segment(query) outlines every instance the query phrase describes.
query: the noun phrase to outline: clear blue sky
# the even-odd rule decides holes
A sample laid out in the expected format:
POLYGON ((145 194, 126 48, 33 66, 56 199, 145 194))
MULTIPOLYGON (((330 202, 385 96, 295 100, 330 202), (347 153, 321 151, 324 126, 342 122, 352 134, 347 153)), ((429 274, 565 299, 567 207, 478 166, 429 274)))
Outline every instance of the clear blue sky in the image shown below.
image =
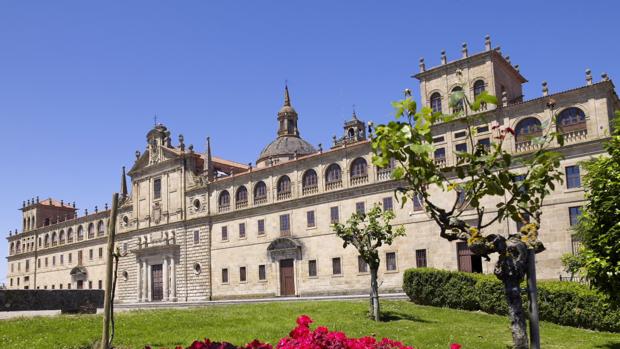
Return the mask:
POLYGON ((350 116, 353 103, 361 119, 379 122, 390 119, 390 101, 400 97, 404 87, 412 88, 418 96, 417 82, 409 77, 418 70, 418 58, 424 56, 429 67, 439 64, 441 50, 446 48, 449 59, 459 58, 461 42, 469 43, 470 53, 482 50, 485 33, 492 36, 493 47, 499 45, 530 81, 525 86, 526 99, 541 95, 541 81, 548 80, 551 93, 583 85, 585 68, 591 68, 597 82, 602 71, 620 79, 617 15, 620 5, 612 1, 569 2, 565 1, 495 2, 488 6, 469 1, 424 2, 404 1, 151 1, 0 1, 0 111, 2 150, 0 217, 0 282, 5 279, 8 249, 5 238, 9 229, 21 228, 20 203, 36 195, 74 201, 82 208, 102 207, 118 189, 121 165, 131 166, 135 150, 144 150, 146 133, 152 127, 154 114, 172 130, 175 143, 179 132, 200 151, 204 150, 205 137, 211 136, 215 155, 246 163, 255 160, 260 151, 276 134, 276 114, 281 105, 284 80, 288 79, 293 104, 299 113, 302 136, 314 144, 329 144, 333 134, 340 134, 342 122, 350 116))

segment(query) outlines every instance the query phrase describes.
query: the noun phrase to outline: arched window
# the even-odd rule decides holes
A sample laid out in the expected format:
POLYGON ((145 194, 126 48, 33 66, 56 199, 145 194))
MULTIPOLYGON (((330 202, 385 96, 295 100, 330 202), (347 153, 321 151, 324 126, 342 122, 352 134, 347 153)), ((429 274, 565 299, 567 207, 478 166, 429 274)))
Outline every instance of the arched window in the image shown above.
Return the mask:
POLYGON ((277 183, 277 196, 278 200, 283 199, 290 198, 291 196, 291 182, 289 177, 285 175, 281 177, 280 177, 277 183))
POLYGON ((540 120, 536 118, 531 117, 520 121, 515 128, 516 138, 516 144, 530 141, 532 138, 537 137, 542 135, 542 129, 540 120))
POLYGON ((53 246, 55 246, 57 243, 57 233, 55 232, 53 232, 51 236, 51 241, 53 246))
POLYGON ((67 241, 68 243, 72 243, 73 241, 73 232, 72 228, 69 228, 67 232, 67 241))
POLYGON ((44 246, 47 247, 48 247, 50 242, 50 238, 49 234, 46 234, 44 238, 44 246))
POLYGON ((248 206, 247 205, 248 201, 248 192, 246 187, 244 186, 240 186, 237 190, 235 199, 236 201, 236 208, 248 206))
POLYGON ((20 253, 21 251, 21 243, 22 242, 18 241, 16 243, 16 253, 20 253))
POLYGON ((218 207, 219 211, 226 211, 229 209, 230 205, 230 196, 229 191, 225 190, 220 193, 220 195, 218 201, 218 207))
POLYGON ((93 223, 90 223, 87 230, 88 235, 88 239, 91 239, 95 237, 95 228, 93 223))
POLYGON ((80 225, 77 230, 77 241, 80 241, 84 239, 84 230, 82 225, 80 225))
POLYGON ((318 185, 318 177, 316 171, 312 169, 309 169, 303 174, 302 179, 302 189, 304 193, 304 194, 308 191, 314 189, 316 189, 318 185))
POLYGON ((97 236, 103 236, 105 233, 105 226, 103 220, 100 220, 97 225, 97 236))
POLYGON ((581 109, 575 107, 571 107, 564 110, 558 115, 557 120, 557 126, 558 130, 562 133, 567 133, 576 131, 587 130, 585 114, 581 109))
POLYGON ((23 228, 24 230, 28 230, 29 228, 29 217, 28 219, 24 218, 23 223, 23 228))
POLYGON ((325 176, 326 186, 327 189, 332 189, 340 186, 342 182, 342 178, 341 169, 339 165, 337 164, 332 164, 327 168, 325 176))
POLYGON ((441 94, 438 92, 436 92, 431 95, 430 100, 430 106, 434 113, 435 112, 442 112, 442 107, 441 94))
POLYGON ((483 80, 478 80, 474 83, 473 87, 474 97, 475 98, 485 91, 485 84, 483 80))
POLYGON ((15 251, 15 246, 14 242, 11 242, 10 247, 10 254, 13 254, 15 251))
POLYGON ((267 190, 266 185, 262 180, 255 185, 254 190, 254 203, 256 204, 266 202, 267 196, 267 190))
MULTIPOLYGON (((452 106, 453 113, 460 112, 464 111, 463 110, 464 102, 463 98, 456 103, 456 104, 452 106)), ((452 89, 451 94, 454 94, 458 92, 462 92, 463 91, 462 87, 458 86, 457 86, 452 89)))
POLYGON ((366 160, 363 158, 357 158, 351 163, 350 175, 352 179, 359 178, 367 178, 368 175, 367 164, 366 160))
POLYGON ((61 230, 59 234, 59 242, 60 244, 64 244, 65 242, 65 234, 64 230, 61 230))

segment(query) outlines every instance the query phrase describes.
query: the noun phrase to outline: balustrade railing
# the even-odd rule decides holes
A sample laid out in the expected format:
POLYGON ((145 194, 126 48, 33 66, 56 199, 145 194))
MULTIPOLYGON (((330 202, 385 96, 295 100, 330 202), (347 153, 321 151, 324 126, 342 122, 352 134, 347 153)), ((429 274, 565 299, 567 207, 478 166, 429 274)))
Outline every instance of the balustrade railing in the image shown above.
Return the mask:
POLYGON ((254 204, 257 205, 261 205, 267 203, 267 198, 266 196, 264 197, 258 197, 254 199, 254 204))
POLYGON ((312 186, 303 187, 302 190, 302 194, 305 195, 309 195, 318 193, 318 186, 316 185, 314 185, 312 186))
POLYGON ((248 201, 246 200, 242 200, 244 201, 237 201, 236 203, 236 207, 237 209, 244 208, 248 206, 248 201))
POLYGON ((368 182, 368 175, 363 175, 365 176, 360 176, 352 177, 351 180, 351 185, 359 185, 364 184, 368 182))
POLYGON ((580 129, 576 129, 568 130, 562 129, 565 144, 576 143, 587 140, 587 129, 585 128, 578 128, 580 129))
POLYGON ((435 160, 434 160, 436 165, 441 168, 441 167, 445 167, 447 165, 447 161, 445 157, 443 158, 435 158, 435 160))
POLYGON ((329 182, 325 184, 325 189, 328 191, 340 188, 342 188, 342 182, 341 180, 339 181, 329 182))
POLYGON ((288 191, 286 192, 281 192, 277 193, 277 199, 278 201, 283 200, 290 199, 292 196, 292 192, 288 191))
POLYGON ((230 209, 230 205, 222 205, 218 206, 218 212, 228 212, 230 209))
POLYGON ((391 174, 393 170, 392 168, 379 168, 377 172, 377 179, 381 181, 383 180, 387 180, 391 179, 391 174))

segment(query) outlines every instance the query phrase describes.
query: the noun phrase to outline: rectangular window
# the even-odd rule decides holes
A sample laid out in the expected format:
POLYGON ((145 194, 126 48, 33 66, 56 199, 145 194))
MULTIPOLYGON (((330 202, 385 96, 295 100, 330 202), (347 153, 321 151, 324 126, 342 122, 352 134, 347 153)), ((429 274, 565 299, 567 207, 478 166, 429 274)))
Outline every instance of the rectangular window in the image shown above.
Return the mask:
POLYGON ((72 253, 69 253, 68 256, 68 263, 71 264, 72 262, 72 253))
POLYGON ((93 282, 92 281, 88 281, 88 285, 89 289, 92 289, 93 287, 93 282))
POLYGON ((67 285, 67 289, 71 289, 72 287, 71 288, 71 283, 68 283, 67 285))
POLYGON ((239 272, 240 278, 240 282, 246 282, 246 267, 240 267, 239 272))
POLYGON ((422 199, 421 195, 417 194, 419 195, 414 195, 413 199, 413 203, 414 211, 421 211, 423 208, 422 203, 422 199))
POLYGON ((245 239, 246 235, 245 223, 239 223, 239 238, 243 239, 244 237, 245 239))
POLYGON ((64 255, 61 254, 60 257, 60 264, 63 265, 64 263, 64 255))
POLYGON ((161 197, 161 178, 156 178, 158 179, 154 179, 153 186, 153 193, 154 199, 160 199, 161 197))
POLYGON ((361 256, 358 256, 358 272, 361 273, 367 273, 368 271, 368 265, 361 256))
POLYGON ((315 227, 315 212, 313 211, 307 211, 307 227, 310 228, 315 227))
POLYGON ((445 150, 445 148, 439 148, 434 151, 434 158, 438 160, 440 160, 445 159, 446 155, 445 150))
POLYGON ((488 132, 489 130, 488 124, 487 126, 481 126, 477 127, 477 132, 480 133, 488 132))
MULTIPOLYGON (((30 268, 30 264, 29 261, 31 260, 26 260, 25 264, 26 272, 29 272, 30 268)), ((61 256, 61 265, 62 263, 62 254, 61 256)))
POLYGON ((78 256, 77 254, 78 261, 78 265, 81 265, 83 260, 83 251, 79 250, 81 251, 78 251, 78 256))
POLYGON ((396 258, 396 253, 394 252, 389 252, 387 253, 386 254, 386 267, 388 271, 394 271, 397 269, 396 258))
POLYGON ((264 265, 259 265, 259 268, 258 272, 259 276, 259 280, 262 281, 266 280, 266 266, 264 265))
POLYGON ((308 276, 311 277, 316 277, 317 275, 317 261, 315 260, 309 260, 308 265, 308 276))
POLYGON ((467 143, 460 143, 455 145, 455 151, 460 152, 467 152, 467 143))
POLYGON ((98 289, 103 289, 103 285, 102 280, 98 280, 98 289))
POLYGON ((576 188, 582 187, 581 186, 580 169, 578 165, 574 165, 576 166, 566 166, 565 170, 566 174, 566 181, 567 189, 576 188))
POLYGON ((427 267, 427 260, 426 253, 426 249, 420 249, 416 250, 416 267, 421 268, 427 267))
POLYGON ((48 267, 48 257, 46 257, 45 260, 45 267, 48 267))
POLYGON ((383 210, 386 211, 393 211, 393 201, 392 197, 386 197, 382 199, 383 205, 383 210))
POLYGON ((333 275, 340 275, 342 274, 341 265, 341 258, 337 257, 332 259, 332 269, 333 275))
POLYGON ((59 284, 59 289, 63 289, 63 284, 59 284))
POLYGON ((284 215, 280 215, 280 231, 281 235, 289 235, 290 233, 290 218, 289 214, 282 214, 284 215))
POLYGON ((363 202, 357 202, 356 205, 356 213, 359 214, 365 214, 365 203, 363 202))
POLYGON ((103 257, 103 248, 100 247, 98 253, 99 259, 102 259, 103 257))
POLYGON ((467 135, 466 131, 462 131, 454 133, 454 138, 457 139, 463 138, 467 135))
POLYGON ((339 210, 337 206, 335 206, 330 208, 330 223, 334 224, 339 222, 339 210))
POLYGON ((37 262, 37 267, 40 268, 41 268, 41 259, 38 259, 37 262))
POLYGON ((477 144, 483 146, 487 151, 490 147, 491 143, 489 138, 483 138, 478 140, 477 144))
POLYGON ((56 264, 56 256, 52 256, 52 266, 55 266, 56 264))
POLYGON ((264 219, 259 219, 257 223, 258 227, 258 235, 262 235, 265 234, 265 223, 264 219))
POLYGON ((201 231, 197 230, 195 231, 194 232, 194 237, 193 235, 194 244, 199 244, 200 240, 200 232, 201 231))
MULTIPOLYGON (((51 286, 51 289, 55 289, 55 285, 53 283, 51 286)), ((18 281, 18 286, 19 284, 19 278, 17 279, 18 281)))
POLYGON ((90 249, 89 252, 89 260, 93 260, 94 256, 94 254, 93 249, 90 249))
POLYGON ((222 271, 222 283, 228 283, 228 270, 227 268, 223 268, 222 271))
POLYGON ((227 241, 228 239, 228 235, 227 226, 222 226, 221 229, 221 236, 223 241, 227 241))
POLYGON ((445 141, 445 137, 443 136, 438 136, 433 138, 433 143, 440 143, 445 141))
POLYGON ((128 251, 128 243, 126 242, 124 242, 122 246, 123 246, 123 253, 127 253, 128 251))
POLYGON ((569 212, 570 226, 574 226, 578 224, 579 220, 579 216, 580 217, 582 213, 582 208, 579 206, 575 206, 577 207, 569 207, 569 212))

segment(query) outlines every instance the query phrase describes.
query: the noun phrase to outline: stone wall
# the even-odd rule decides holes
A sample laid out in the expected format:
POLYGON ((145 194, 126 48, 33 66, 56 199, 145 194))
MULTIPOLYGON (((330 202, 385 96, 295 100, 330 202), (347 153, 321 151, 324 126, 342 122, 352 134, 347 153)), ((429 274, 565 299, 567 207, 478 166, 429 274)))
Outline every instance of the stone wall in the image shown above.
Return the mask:
POLYGON ((0 290, 0 311, 18 311, 41 310, 60 310, 64 313, 95 313, 97 308, 102 308, 104 301, 104 290, 0 290))

